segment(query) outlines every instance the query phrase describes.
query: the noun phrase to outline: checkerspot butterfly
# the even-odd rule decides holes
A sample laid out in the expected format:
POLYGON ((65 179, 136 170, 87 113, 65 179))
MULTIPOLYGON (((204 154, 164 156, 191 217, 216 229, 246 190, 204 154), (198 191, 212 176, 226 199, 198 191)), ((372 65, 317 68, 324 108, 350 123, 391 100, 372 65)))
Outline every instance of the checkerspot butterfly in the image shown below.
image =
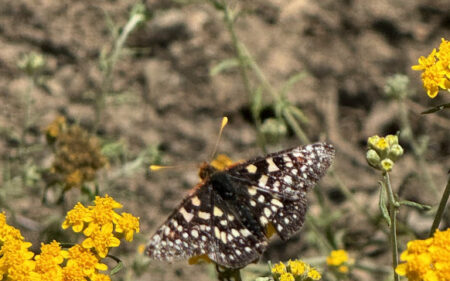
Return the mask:
POLYGON ((278 152, 233 165, 221 171, 208 164, 204 164, 199 172, 203 182, 195 186, 152 237, 146 251, 151 258, 167 261, 204 255, 219 265, 229 268, 239 268, 259 259, 266 247, 270 230, 275 231, 284 241, 300 229, 304 221, 307 207, 306 194, 325 173, 332 162, 334 155, 334 147, 324 143, 315 143, 278 152))

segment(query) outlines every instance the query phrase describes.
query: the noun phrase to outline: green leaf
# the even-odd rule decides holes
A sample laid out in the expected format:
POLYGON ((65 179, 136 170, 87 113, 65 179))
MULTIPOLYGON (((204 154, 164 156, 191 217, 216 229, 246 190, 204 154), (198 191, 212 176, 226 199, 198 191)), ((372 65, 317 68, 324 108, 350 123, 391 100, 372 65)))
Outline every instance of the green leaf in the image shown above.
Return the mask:
POLYGON ((119 272, 123 267, 123 262, 121 261, 120 260, 114 268, 112 268, 112 270, 110 272, 111 275, 113 275, 119 272))
POLYGON ((281 91, 281 95, 284 96, 290 90, 293 85, 302 79, 307 75, 307 72, 303 71, 301 72, 295 73, 294 75, 290 76, 288 80, 283 84, 283 87, 281 91))
POLYGON ((236 67, 239 65, 239 61, 235 58, 230 58, 232 59, 226 59, 222 61, 213 67, 211 68, 210 73, 209 71, 210 76, 214 76, 223 72, 223 71, 231 69, 236 67))
POLYGON ((262 110, 263 105, 262 98, 262 90, 259 86, 253 93, 251 97, 251 112, 254 119, 258 119, 260 118, 260 114, 262 110))
POLYGON ((421 114, 428 114, 440 111, 447 108, 450 108, 450 103, 446 103, 448 104, 442 104, 435 107, 429 109, 425 111, 421 112, 421 114))
POLYGON ((379 181, 380 188, 379 203, 379 207, 382 215, 383 217, 386 221, 389 227, 391 225, 391 221, 386 203, 386 188, 383 182, 379 181))
POLYGON ((401 200, 403 201, 399 201, 400 205, 403 205, 419 209, 420 210, 426 210, 426 211, 431 209, 432 207, 428 205, 422 204, 416 202, 405 200, 401 200))

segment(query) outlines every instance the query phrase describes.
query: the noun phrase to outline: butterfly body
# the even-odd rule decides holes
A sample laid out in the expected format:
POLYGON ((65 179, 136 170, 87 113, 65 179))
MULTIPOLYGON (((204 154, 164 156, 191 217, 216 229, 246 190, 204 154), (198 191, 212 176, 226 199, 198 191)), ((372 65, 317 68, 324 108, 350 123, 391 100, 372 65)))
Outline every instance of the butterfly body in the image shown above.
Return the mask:
POLYGON ((174 211, 151 239, 146 252, 149 256, 156 259, 169 261, 206 254, 212 260, 220 265, 231 268, 240 268, 258 259, 266 248, 270 227, 283 239, 287 239, 302 227, 307 207, 305 194, 323 175, 331 164, 335 149, 329 144, 318 143, 277 152, 233 165, 220 171, 208 164, 204 164, 199 172, 203 181, 197 185, 174 211))

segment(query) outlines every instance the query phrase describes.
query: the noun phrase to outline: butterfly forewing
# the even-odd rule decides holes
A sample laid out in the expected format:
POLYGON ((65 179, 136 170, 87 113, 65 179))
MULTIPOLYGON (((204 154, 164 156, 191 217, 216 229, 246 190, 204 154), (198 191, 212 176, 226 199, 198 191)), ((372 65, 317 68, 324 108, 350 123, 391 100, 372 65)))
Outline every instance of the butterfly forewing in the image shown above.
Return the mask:
POLYGON ((190 257, 205 254, 219 265, 232 268, 242 267, 258 259, 267 245, 267 230, 271 224, 282 239, 286 239, 299 230, 304 220, 307 207, 306 200, 306 193, 324 174, 334 158, 334 149, 331 145, 318 143, 282 151, 235 165, 223 171, 217 171, 208 176, 182 203, 172 214, 151 239, 147 251, 148 255, 156 259, 170 261, 174 259, 190 257))

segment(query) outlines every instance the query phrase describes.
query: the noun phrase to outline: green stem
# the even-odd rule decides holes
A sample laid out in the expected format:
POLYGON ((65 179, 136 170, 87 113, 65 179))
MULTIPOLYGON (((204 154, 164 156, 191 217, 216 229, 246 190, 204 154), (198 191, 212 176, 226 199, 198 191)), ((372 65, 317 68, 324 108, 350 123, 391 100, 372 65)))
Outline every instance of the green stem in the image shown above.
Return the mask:
POLYGON ((419 168, 423 173, 423 177, 428 186, 432 189, 434 195, 437 195, 438 190, 434 182, 432 177, 429 172, 428 166, 423 156, 424 152, 420 150, 422 150, 413 133, 411 125, 408 116, 408 110, 405 104, 405 100, 401 99, 399 102, 399 107, 401 127, 405 137, 410 143, 419 166, 419 168))
POLYGON ((390 230, 390 240, 392 251, 393 270, 394 274, 394 280, 399 281, 399 277, 395 271, 398 264, 398 249, 397 240, 396 227, 397 225, 396 216, 398 205, 395 199, 393 191, 391 186, 389 174, 388 172, 384 172, 383 177, 384 175, 384 180, 387 188, 389 201, 389 213, 391 221, 390 230))
POLYGON ((112 54, 106 59, 106 63, 104 76, 100 93, 97 97, 96 104, 95 121, 95 125, 94 130, 96 130, 101 122, 103 112, 106 106, 106 98, 108 93, 112 87, 113 70, 119 58, 120 54, 129 35, 136 26, 145 19, 144 14, 138 13, 134 13, 123 28, 122 31, 116 41, 115 41, 112 54))
POLYGON ((447 204, 450 193, 450 171, 449 173, 446 188, 445 187, 444 193, 442 197, 434 220, 431 228, 429 236, 433 236, 434 233, 438 227, 441 220, 441 218, 445 210, 446 204, 447 204))
MULTIPOLYGON (((215 5, 223 10, 226 26, 230 34, 233 46, 235 50, 239 63, 239 67, 240 75, 242 79, 245 89, 249 96, 250 104, 254 103, 253 102, 253 97, 254 93, 251 85, 248 73, 248 60, 252 59, 246 55, 243 49, 243 47, 238 38, 234 27, 234 23, 235 19, 232 13, 227 5, 220 3, 219 5, 217 1, 212 1, 215 5)), ((264 151, 266 142, 265 138, 260 129, 262 124, 259 114, 252 114, 253 119, 258 133, 258 139, 261 143, 260 144, 264 151)))

